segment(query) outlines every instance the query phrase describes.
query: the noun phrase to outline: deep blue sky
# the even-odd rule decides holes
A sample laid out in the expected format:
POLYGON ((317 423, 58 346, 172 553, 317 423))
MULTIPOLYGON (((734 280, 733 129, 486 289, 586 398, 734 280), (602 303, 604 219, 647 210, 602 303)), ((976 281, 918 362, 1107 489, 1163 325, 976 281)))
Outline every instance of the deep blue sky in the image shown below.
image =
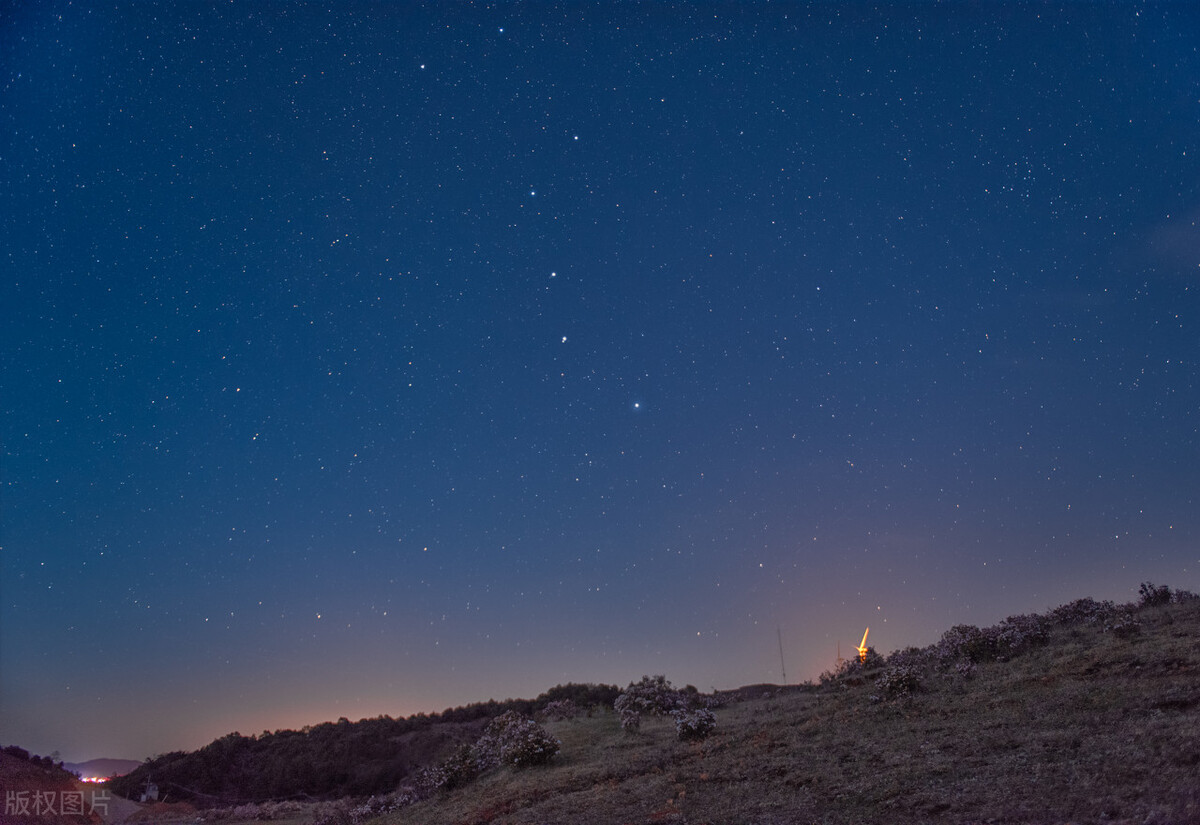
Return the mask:
POLYGON ((1087 595, 1129 601, 1142 580, 1200 590, 1200 13, 1188 4, 517 4, 63 3, 5 4, 0 14, 0 180, 2 519, 0 598, 0 731, 5 742, 78 760, 197 747, 222 734, 431 710, 491 698, 530 697, 561 681, 624 683, 651 672, 707 690, 780 679, 779 632, 789 681, 816 677, 869 626, 877 650, 930 643, 954 623, 985 624, 1087 595))

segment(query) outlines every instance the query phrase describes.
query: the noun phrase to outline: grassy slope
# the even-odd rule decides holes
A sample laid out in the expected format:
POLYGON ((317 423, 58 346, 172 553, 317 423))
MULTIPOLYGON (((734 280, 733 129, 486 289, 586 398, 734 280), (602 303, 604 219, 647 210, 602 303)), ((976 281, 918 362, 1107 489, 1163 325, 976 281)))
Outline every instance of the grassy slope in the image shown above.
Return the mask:
POLYGON ((667 720, 644 720, 640 734, 624 734, 611 713, 547 725, 564 743, 552 766, 522 771, 500 770, 464 788, 385 816, 387 825, 443 825, 469 823, 718 823, 768 825, 774 823, 1075 822, 1200 823, 1200 602, 1141 610, 1142 634, 1126 640, 1087 626, 1056 627, 1049 644, 1008 662, 980 665, 973 679, 926 676, 920 692, 910 699, 873 703, 871 682, 783 692, 718 709, 718 730, 703 743, 679 743, 667 720))

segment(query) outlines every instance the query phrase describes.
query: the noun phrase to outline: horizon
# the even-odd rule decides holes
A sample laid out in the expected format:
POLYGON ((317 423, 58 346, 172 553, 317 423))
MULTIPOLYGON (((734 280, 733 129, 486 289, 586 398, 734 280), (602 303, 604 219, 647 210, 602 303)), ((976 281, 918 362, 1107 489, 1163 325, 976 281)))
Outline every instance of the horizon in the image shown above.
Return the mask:
MULTIPOLYGON (((59 758, 62 763, 78 764, 107 759, 141 762, 175 751, 190 752, 198 750, 225 736, 236 735, 254 738, 286 732, 303 732, 307 729, 329 724, 336 724, 344 717, 353 724, 381 717, 404 719, 421 715, 436 716, 459 707, 487 704, 492 701, 500 703, 508 701, 532 701, 555 686, 571 682, 560 682, 548 686, 528 696, 492 697, 443 706, 436 710, 419 710, 403 714, 383 713, 371 713, 355 718, 341 716, 328 718, 318 721, 279 727, 249 728, 250 732, 239 729, 231 729, 215 734, 199 743, 188 747, 170 747, 140 758, 121 756, 97 756, 81 759, 59 758)), ((702 693, 733 691, 755 685, 800 686, 816 684, 818 676, 827 671, 833 672, 837 659, 836 653, 826 668, 816 675, 800 679, 791 679, 784 682, 745 682, 741 684, 706 690, 698 687, 702 693)), ((872 650, 886 657, 890 652, 907 647, 926 647, 936 643, 936 638, 922 644, 905 644, 879 651, 872 645, 867 645, 867 649, 872 650)), ((43 752, 25 746, 20 742, 0 743, 1 746, 14 744, 40 756, 47 756, 60 750, 56 749, 43 752)), ((682 688, 691 684, 673 679, 669 674, 663 674, 677 688, 682 688)), ((605 681, 592 681, 585 684, 614 685, 622 689, 625 684, 605 681)), ((1124 601, 1117 599, 1107 599, 1118 604, 1137 602, 1135 597, 1124 601)), ((988 626, 1016 613, 1011 612, 993 622, 985 622, 980 626, 988 626)), ((1045 613, 1060 605, 1056 604, 1034 612, 1045 613)), ((626 684, 634 683, 639 677, 633 677, 626 684)), ((1182 589, 1167 585, 1171 590, 1182 589)), ((851 645, 852 652, 858 649, 851 645)), ((942 632, 950 630, 948 625, 942 632)), ((574 681, 578 685, 586 682, 574 681)), ((1088 598, 1083 595, 1075 598, 1088 598)), ((642 675, 655 675, 650 672, 642 675)), ((1106 601, 1102 598, 1096 601, 1106 601)))
POLYGON ((878 651, 929 644, 955 623, 984 626, 1087 596, 1128 602, 1144 580, 1200 591, 1200 174, 1198 5, 589 5, 547 2, 493 6, 348 3, 269 7, 120 1, 112 5, 24 4, 0 15, 0 185, 4 326, 0 366, 3 520, 0 559, 0 731, 32 752, 137 757, 202 746, 224 734, 420 712, 539 693, 562 682, 624 684, 650 673, 705 691, 815 678, 867 628, 878 651))

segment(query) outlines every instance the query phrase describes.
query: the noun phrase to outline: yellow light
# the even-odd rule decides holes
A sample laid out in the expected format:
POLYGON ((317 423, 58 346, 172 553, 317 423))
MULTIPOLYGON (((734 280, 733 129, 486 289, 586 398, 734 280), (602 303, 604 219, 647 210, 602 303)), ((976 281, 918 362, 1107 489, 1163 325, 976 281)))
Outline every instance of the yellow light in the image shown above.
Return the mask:
POLYGON ((859 646, 857 648, 859 654, 860 662, 865 662, 867 651, 868 650, 865 644, 869 630, 868 626, 865 631, 859 646))

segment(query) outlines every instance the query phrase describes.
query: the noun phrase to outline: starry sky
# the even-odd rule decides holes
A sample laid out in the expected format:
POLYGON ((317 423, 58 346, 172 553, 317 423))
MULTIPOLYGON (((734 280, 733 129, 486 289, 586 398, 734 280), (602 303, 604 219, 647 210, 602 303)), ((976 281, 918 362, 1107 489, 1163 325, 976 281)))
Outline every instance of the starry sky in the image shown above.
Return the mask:
POLYGON ((817 678, 869 628, 879 652, 932 643, 954 623, 988 624, 1084 596, 1130 601, 1143 580, 1200 591, 1200 8, 1184 3, 1005 4, 117 2, 5 3, 0 10, 0 434, 3 438, 0 574, 0 734, 4 742, 76 760, 196 748, 219 736, 528 696, 567 681, 623 684, 654 672, 702 689, 817 678))

